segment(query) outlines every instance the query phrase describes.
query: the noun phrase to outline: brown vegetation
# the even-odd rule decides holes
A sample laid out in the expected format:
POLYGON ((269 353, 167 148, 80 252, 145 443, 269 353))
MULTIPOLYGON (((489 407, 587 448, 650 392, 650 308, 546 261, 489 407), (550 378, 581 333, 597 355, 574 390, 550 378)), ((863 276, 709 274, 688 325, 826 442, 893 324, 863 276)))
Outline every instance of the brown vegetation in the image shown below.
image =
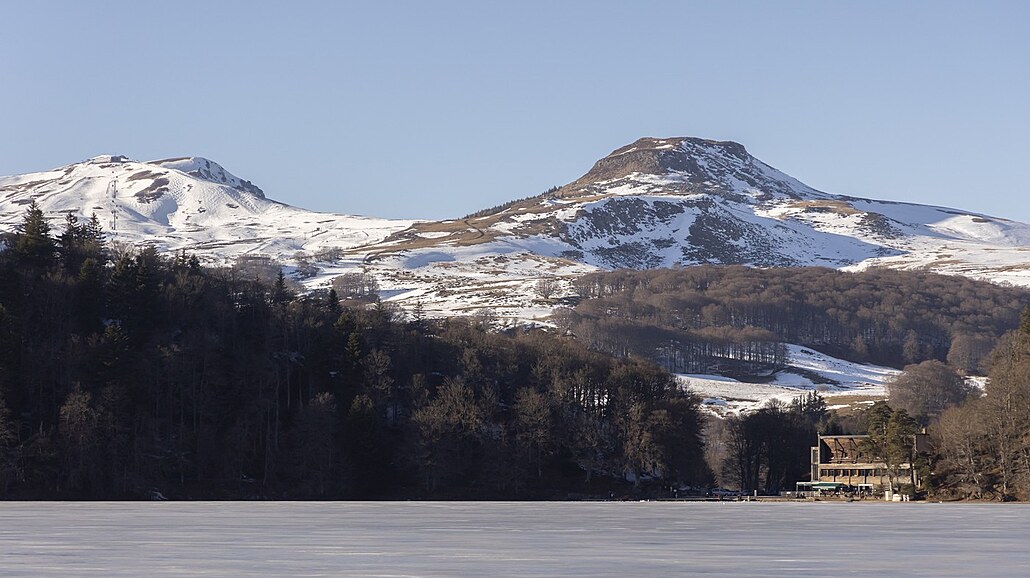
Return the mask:
POLYGON ((1017 324, 1019 312, 1030 298, 1026 290, 1002 287, 959 277, 881 269, 852 273, 814 267, 758 269, 739 266, 699 266, 686 268, 639 271, 624 270, 586 275, 574 283, 582 301, 572 310, 560 315, 565 325, 595 348, 619 355, 641 355, 652 358, 673 372, 700 373, 741 364, 751 369, 774 368, 783 364, 781 342, 805 345, 837 357, 898 367, 930 359, 952 359, 963 371, 976 371, 999 336, 1017 324))

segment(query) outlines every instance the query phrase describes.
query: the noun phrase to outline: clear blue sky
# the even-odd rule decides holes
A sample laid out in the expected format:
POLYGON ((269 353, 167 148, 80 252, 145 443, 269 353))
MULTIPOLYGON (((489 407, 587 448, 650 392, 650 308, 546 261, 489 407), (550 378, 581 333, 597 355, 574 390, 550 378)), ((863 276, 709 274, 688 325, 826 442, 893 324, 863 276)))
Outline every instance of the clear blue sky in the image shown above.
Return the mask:
POLYGON ((187 155, 205 156, 262 187, 271 198, 312 209, 391 217, 451 218, 574 180, 605 154, 642 136, 697 136, 742 142, 755 156, 817 188, 834 193, 953 206, 1030 222, 1030 2, 688 2, 684 1, 352 2, 61 2, 0 0, 0 175, 41 170, 106 153, 142 159, 187 155))

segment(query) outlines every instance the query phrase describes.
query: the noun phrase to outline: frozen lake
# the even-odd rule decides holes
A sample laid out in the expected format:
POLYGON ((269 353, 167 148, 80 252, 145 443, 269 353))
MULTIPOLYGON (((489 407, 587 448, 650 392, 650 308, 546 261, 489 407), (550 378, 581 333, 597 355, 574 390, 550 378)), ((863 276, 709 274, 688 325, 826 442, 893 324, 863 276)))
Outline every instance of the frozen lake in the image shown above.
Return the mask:
POLYGON ((418 503, 263 503, 259 502, 177 503, 0 503, 0 577, 27 576, 125 576, 155 578, 178 576, 779 576, 1026 576, 1030 570, 1030 507, 1024 505, 837 503, 418 503))

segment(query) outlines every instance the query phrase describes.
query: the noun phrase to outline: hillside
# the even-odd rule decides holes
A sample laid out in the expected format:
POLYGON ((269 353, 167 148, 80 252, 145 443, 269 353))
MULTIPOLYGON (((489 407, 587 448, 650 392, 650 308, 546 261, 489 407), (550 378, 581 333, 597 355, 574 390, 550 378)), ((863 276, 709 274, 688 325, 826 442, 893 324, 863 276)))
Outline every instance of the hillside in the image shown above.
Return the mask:
POLYGON ((821 266, 854 271, 878 267, 936 272, 1023 286, 1030 286, 1030 225, 961 210, 836 195, 818 191, 756 159, 737 143, 681 137, 643 138, 604 157, 576 181, 546 193, 460 219, 417 222, 310 212, 271 200, 260 189, 209 160, 191 157, 145 163, 107 155, 46 172, 0 178, 0 228, 14 229, 30 200, 36 200, 57 227, 67 211, 86 218, 94 211, 113 239, 133 243, 152 242, 165 249, 188 249, 209 263, 226 263, 242 255, 266 255, 287 264, 287 271, 311 288, 328 287, 334 276, 360 270, 377 278, 383 297, 411 310, 417 304, 429 317, 483 313, 507 321, 546 320, 554 306, 573 296, 572 281, 589 272, 626 268, 641 269, 700 264, 741 264, 753 266, 821 266), (538 290, 544 278, 548 290, 538 290))
POLYGON ((345 249, 381 240, 391 233, 409 226, 412 222, 313 212, 268 199, 258 187, 231 174, 215 162, 197 156, 141 162, 121 156, 104 155, 44 172, 0 178, 0 228, 10 230, 20 223, 27 205, 34 199, 59 231, 65 214, 71 213, 83 220, 95 213, 112 239, 133 244, 153 243, 162 249, 185 249, 209 262, 220 263, 244 254, 258 254, 287 259, 299 251, 319 252, 329 249, 345 249))
POLYGON ((492 499, 556 499, 630 491, 628 477, 661 470, 663 484, 705 486, 711 476, 702 457, 698 401, 680 390, 672 376, 644 360, 612 358, 550 331, 494 332, 466 318, 411 323, 392 318, 388 309, 344 307, 328 293, 295 296, 276 283, 268 284, 190 260, 149 250, 110 261, 102 241, 85 237, 54 252, 52 246, 26 232, 12 250, 0 251, 0 499, 492 499))
POLYGON ((875 267, 924 270, 1020 285, 1030 285, 1030 225, 961 210, 834 195, 816 190, 750 156, 740 144, 691 138, 655 139, 646 137, 599 160, 584 176, 556 191, 504 207, 498 211, 464 220, 418 223, 378 244, 375 256, 384 273, 396 269, 425 271, 426 276, 454 274, 455 265, 433 268, 433 264, 461 262, 471 256, 506 264, 524 259, 545 261, 557 275, 576 267, 639 269, 699 264, 743 264, 755 266, 822 266, 853 270, 875 267))

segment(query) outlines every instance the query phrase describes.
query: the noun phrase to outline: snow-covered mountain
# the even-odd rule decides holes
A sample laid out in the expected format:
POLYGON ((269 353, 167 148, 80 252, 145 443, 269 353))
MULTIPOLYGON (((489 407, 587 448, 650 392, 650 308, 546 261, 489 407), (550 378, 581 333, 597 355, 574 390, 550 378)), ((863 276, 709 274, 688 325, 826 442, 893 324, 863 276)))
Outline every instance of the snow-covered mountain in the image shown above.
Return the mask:
POLYGON ((1030 285, 1030 225, 955 209, 832 195, 814 189, 750 156, 741 144, 690 138, 643 138, 602 158, 581 178, 557 191, 465 222, 421 223, 389 240, 408 252, 423 250, 421 239, 434 238, 437 245, 499 243, 519 245, 536 253, 562 257, 601 268, 648 268, 705 263, 746 264, 760 266, 819 266, 860 268, 879 265, 902 268, 920 268, 1030 285))
POLYGON ((532 283, 542 276, 566 281, 591 269, 648 268, 708 263, 766 266, 823 266, 853 270, 877 266, 934 271, 1030 287, 1030 225, 949 208, 847 197, 818 191, 752 157, 737 143, 691 138, 643 138, 602 158, 584 176, 558 190, 465 219, 417 223, 373 247, 365 263, 397 291, 397 299, 418 298, 461 312, 489 306, 511 316, 543 315, 552 301, 537 297, 532 283))
POLYGON ((131 243, 153 243, 164 249, 186 249, 211 262, 221 262, 245 254, 257 254, 290 259, 298 251, 314 253, 328 248, 346 249, 375 242, 411 225, 412 221, 377 219, 307 211, 268 199, 258 187, 231 174, 218 164, 204 158, 188 157, 139 162, 120 156, 105 155, 44 172, 0 178, 0 230, 11 230, 22 220, 26 206, 34 199, 53 224, 55 230, 60 231, 65 214, 72 213, 82 219, 96 214, 102 226, 116 240, 131 243))
POLYGON ((597 269, 659 267, 707 263, 789 266, 815 265, 855 270, 876 266, 921 269, 1030 286, 1030 225, 949 208, 855 198, 818 191, 752 157, 737 143, 691 138, 643 138, 600 159, 584 176, 558 190, 463 219, 413 222, 310 212, 267 199, 261 190, 204 158, 180 158, 142 163, 108 155, 42 173, 0 178, 0 229, 13 229, 33 198, 58 225, 67 211, 87 217, 94 212, 116 240, 155 243, 169 249, 185 248, 210 261, 223 262, 243 254, 267 255, 294 265, 303 258, 309 287, 327 286, 335 275, 359 269, 377 276, 384 296, 407 307, 418 301, 430 316, 490 311, 500 317, 525 320, 546 317, 557 302, 571 293, 571 280, 597 269), (537 285, 542 278, 556 281, 543 290, 537 285))

